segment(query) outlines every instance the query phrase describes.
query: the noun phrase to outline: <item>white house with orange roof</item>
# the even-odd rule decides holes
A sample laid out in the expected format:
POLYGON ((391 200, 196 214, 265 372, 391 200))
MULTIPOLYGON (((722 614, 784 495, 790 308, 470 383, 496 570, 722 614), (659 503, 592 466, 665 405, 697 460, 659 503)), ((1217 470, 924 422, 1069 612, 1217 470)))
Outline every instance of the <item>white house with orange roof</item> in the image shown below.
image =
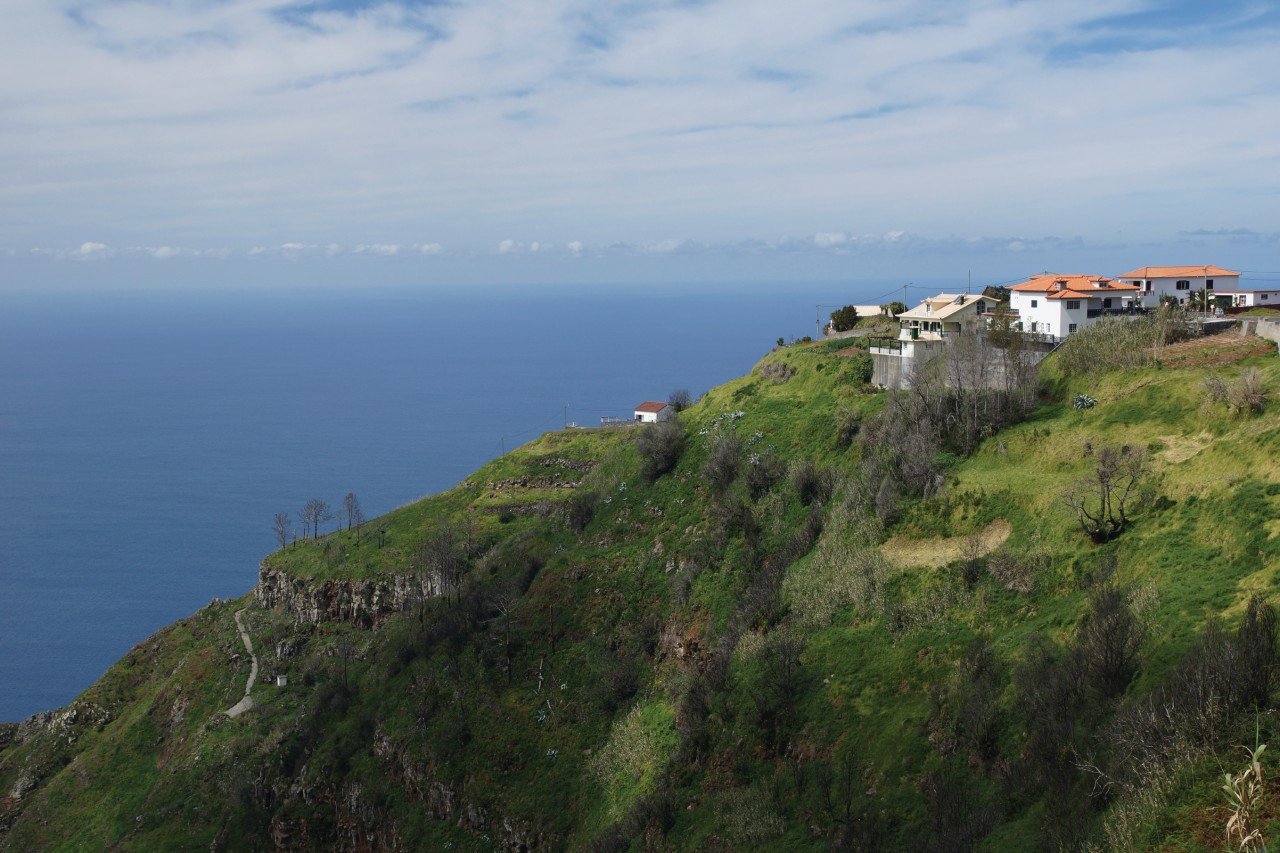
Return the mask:
POLYGON ((1175 297, 1180 305, 1187 305, 1193 293, 1204 291, 1215 293, 1219 290, 1229 290, 1235 292, 1239 291, 1240 273, 1213 265, 1196 266, 1148 266, 1133 270, 1118 277, 1122 283, 1133 285, 1138 288, 1144 307, 1157 307, 1163 296, 1175 297))
POLYGON ((1120 282, 1106 277, 1085 275, 1068 275, 1046 273, 1032 276, 1025 281, 1010 287, 1010 309, 1023 331, 1053 338, 1064 338, 1106 316, 1133 315, 1140 306, 1139 288, 1135 284, 1120 282))

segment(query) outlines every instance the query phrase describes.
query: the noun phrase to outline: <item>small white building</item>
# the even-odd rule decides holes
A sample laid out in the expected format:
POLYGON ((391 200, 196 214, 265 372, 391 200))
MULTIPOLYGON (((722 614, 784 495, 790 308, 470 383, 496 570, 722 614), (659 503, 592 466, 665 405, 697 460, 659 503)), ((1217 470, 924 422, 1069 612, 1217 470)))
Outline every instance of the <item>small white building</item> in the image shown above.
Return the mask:
POLYGON ((634 414, 634 420, 646 423, 655 423, 670 420, 675 414, 674 407, 667 403, 652 401, 646 401, 635 407, 634 414))
POLYGON ((1215 289, 1211 303, 1219 307, 1273 307, 1280 308, 1280 289, 1243 289, 1238 287, 1234 288, 1215 289))
POLYGON ((1157 307, 1164 296, 1170 296, 1178 300, 1179 305, 1187 305, 1192 294, 1201 291, 1215 293, 1221 290, 1239 290, 1240 273, 1213 265, 1197 266, 1149 266, 1133 270, 1118 277, 1119 281, 1137 287, 1144 307, 1157 307))
POLYGON ((1066 337, 1106 316, 1121 315, 1135 316, 1141 300, 1139 289, 1135 284, 1119 282, 1105 277, 1082 275, 1063 275, 1046 273, 1033 276, 1010 288, 1010 309, 1022 331, 1057 339, 1066 337))

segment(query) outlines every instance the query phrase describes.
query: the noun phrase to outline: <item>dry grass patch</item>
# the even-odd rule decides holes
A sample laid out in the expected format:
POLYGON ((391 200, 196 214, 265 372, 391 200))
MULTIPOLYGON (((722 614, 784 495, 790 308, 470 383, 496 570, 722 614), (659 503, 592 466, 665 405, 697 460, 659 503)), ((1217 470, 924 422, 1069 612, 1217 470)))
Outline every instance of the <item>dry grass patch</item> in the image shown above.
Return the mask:
POLYGON ((1165 448, 1159 452, 1159 456, 1166 461, 1175 464, 1183 462, 1193 457, 1208 447, 1213 442, 1213 436, 1209 433, 1203 432, 1196 436, 1163 435, 1158 437, 1160 441, 1164 443, 1165 448))
POLYGON ((928 567, 941 567, 964 557, 974 555, 983 556, 993 551, 1006 541, 1012 531, 1011 525, 1005 520, 995 520, 977 534, 929 539, 910 539, 898 536, 892 537, 881 545, 881 551, 889 562, 897 568, 928 567))

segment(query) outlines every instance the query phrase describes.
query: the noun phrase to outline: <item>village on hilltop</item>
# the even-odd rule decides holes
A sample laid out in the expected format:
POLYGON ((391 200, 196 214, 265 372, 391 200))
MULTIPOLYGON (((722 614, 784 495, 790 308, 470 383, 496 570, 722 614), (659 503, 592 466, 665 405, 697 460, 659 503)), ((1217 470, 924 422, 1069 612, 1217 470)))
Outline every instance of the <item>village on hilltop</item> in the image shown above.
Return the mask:
MULTIPOLYGON (((997 327, 1017 333, 1030 358, 1037 361, 1071 335, 1105 319, 1139 318, 1165 305, 1196 313, 1200 325, 1229 314, 1270 307, 1280 310, 1280 287, 1267 289, 1241 287, 1240 272, 1213 265, 1195 266, 1145 266, 1114 277, 1092 275, 1040 273, 1007 287, 988 287, 981 293, 940 293, 896 314, 881 306, 853 306, 858 317, 887 316, 899 322, 898 336, 871 338, 869 349, 874 365, 874 383, 882 387, 907 387, 913 374, 940 355, 957 339, 969 332, 988 332, 997 327)), ((827 327, 827 335, 839 335, 834 322, 827 327)))

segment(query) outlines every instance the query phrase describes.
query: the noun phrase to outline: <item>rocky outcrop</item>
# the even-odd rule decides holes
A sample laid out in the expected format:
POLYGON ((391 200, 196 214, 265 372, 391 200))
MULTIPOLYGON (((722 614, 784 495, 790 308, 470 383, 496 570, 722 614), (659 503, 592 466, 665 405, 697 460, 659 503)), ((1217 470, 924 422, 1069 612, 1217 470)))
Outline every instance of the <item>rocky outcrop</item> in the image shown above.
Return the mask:
POLYGON ((331 621, 342 621, 371 628, 420 600, 440 595, 440 584, 433 578, 415 575, 393 574, 364 579, 341 579, 323 580, 298 577, 263 565, 260 569, 259 581, 253 592, 260 606, 286 611, 299 623, 316 624, 331 621))

